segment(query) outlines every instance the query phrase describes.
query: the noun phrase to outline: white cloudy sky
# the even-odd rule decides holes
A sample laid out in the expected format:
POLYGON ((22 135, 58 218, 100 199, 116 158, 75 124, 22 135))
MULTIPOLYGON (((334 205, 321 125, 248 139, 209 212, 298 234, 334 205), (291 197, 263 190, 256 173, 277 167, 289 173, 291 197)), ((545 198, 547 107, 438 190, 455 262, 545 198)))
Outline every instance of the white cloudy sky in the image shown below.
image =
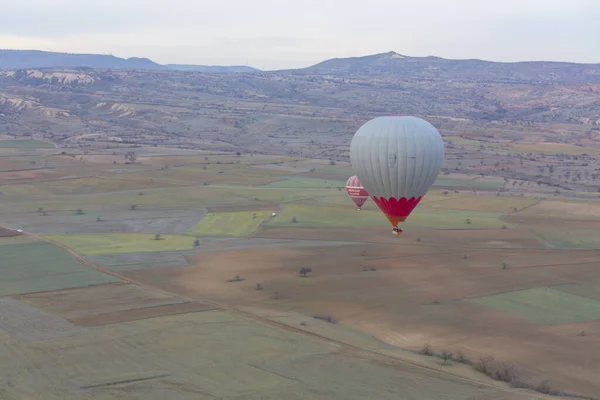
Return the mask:
POLYGON ((293 68, 307 66, 329 58, 356 56, 392 51, 414 56, 434 55, 449 58, 477 58, 500 61, 537 60, 600 62, 600 0, 96 0, 0 0, 0 48, 36 49, 73 52, 109 53, 122 57, 147 57, 159 63, 234 64, 247 64, 263 69, 293 68))

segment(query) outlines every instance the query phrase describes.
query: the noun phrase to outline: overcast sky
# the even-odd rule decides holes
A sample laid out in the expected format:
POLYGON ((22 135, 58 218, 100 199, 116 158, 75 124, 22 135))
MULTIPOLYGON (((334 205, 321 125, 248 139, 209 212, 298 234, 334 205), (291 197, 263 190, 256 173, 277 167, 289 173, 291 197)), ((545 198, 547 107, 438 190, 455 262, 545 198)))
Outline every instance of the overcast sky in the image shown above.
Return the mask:
POLYGON ((600 0, 0 0, 0 48, 31 49, 71 52, 108 53, 121 57, 147 57, 159 63, 184 63, 230 65, 248 64, 261 69, 305 67, 329 58, 356 56, 392 51, 411 56, 434 55, 447 58, 477 58, 498 61, 541 60, 587 62, 600 63, 600 0))

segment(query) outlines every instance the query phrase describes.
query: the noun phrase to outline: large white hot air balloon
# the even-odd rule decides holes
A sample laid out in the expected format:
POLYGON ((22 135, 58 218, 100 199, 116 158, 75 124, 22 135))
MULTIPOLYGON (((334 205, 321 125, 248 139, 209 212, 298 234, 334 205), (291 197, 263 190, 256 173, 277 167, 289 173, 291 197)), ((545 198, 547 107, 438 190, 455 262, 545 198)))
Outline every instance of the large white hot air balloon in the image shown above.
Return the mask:
POLYGON ((433 184, 441 170, 444 160, 444 144, 440 134, 435 127, 423 119, 411 116, 385 116, 372 119, 360 127, 353 137, 350 148, 350 156, 353 169, 363 186, 377 205, 386 216, 394 228, 394 233, 398 235, 403 231, 397 227, 399 222, 404 222, 433 184))

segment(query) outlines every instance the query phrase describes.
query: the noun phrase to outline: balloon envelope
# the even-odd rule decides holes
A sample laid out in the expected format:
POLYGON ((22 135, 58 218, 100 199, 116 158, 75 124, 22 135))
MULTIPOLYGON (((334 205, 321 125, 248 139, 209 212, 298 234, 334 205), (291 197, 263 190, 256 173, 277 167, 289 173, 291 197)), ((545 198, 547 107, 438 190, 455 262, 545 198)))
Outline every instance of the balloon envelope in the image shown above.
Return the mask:
POLYGON ((346 190, 349 195, 359 209, 361 208, 368 199, 369 195, 365 188, 361 185, 360 181, 356 175, 349 178, 346 184, 346 190))
POLYGON ((440 134, 435 127, 423 119, 411 116, 386 116, 372 119, 360 127, 353 137, 350 148, 350 155, 352 166, 362 184, 374 201, 394 226, 407 218, 433 184, 441 170, 444 160, 444 144, 440 134))

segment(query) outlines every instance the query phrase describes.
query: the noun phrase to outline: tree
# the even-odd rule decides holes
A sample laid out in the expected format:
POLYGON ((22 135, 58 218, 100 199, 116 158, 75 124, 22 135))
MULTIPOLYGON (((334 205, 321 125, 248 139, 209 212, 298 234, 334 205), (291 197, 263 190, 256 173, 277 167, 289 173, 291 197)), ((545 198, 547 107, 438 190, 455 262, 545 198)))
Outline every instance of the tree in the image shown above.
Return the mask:
POLYGON ((80 208, 76 210, 76 212, 79 216, 80 215, 84 214, 83 210, 80 208))
POLYGON ((465 220, 465 224, 471 224, 471 222, 470 218, 466 218, 465 220))
POLYGON ((200 246, 200 241, 201 240, 197 239, 195 240, 194 241, 194 246, 196 247, 200 246))
POLYGON ((96 222, 100 222, 101 220, 102 219, 98 216, 97 218, 96 216, 96 222))
POLYGON ((256 283, 256 290, 263 290, 263 288, 261 284, 260 283, 256 283))
POLYGON ((444 365, 447 364, 447 361, 452 358, 453 354, 452 352, 447 351, 443 351, 441 354, 441 356, 444 361, 444 365))
POLYGON ((131 210, 135 210, 137 209, 137 205, 136 204, 132 204, 131 206, 130 204, 130 208, 131 210))
POLYGON ((422 355, 431 356, 433 355, 433 351, 430 344, 426 344, 421 348, 420 352, 422 355))
POLYGON ((296 223, 297 222, 297 218, 294 216, 291 221, 292 223, 296 223))
POLYGON ((306 277, 310 272, 311 274, 312 270, 311 268, 302 268, 299 273, 301 276, 306 277))
POLYGON ((156 235, 155 233, 154 240, 160 240, 161 238, 161 236, 158 232, 156 235))

